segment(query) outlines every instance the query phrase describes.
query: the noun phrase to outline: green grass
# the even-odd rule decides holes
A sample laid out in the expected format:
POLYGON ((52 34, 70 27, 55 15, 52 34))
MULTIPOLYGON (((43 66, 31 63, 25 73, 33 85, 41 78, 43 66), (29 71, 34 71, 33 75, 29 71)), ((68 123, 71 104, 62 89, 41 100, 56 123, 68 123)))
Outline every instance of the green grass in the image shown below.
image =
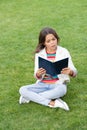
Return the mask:
POLYGON ((51 1, 45 0, 2 0, 0 2, 0 93, 0 130, 87 130, 87 24, 87 0, 49 0, 51 1), (54 28, 57 32, 61 39, 60 44, 65 47, 69 50, 72 56, 73 61, 78 70, 78 75, 75 79, 71 79, 71 83, 68 84, 68 93, 63 99, 68 103, 71 111, 67 112, 61 109, 53 109, 30 102, 30 104, 26 104, 20 105, 18 104, 19 96, 19 89, 21 86, 33 83, 36 81, 33 77, 34 57, 33 53, 37 44, 39 31, 45 26, 49 26, 54 28))

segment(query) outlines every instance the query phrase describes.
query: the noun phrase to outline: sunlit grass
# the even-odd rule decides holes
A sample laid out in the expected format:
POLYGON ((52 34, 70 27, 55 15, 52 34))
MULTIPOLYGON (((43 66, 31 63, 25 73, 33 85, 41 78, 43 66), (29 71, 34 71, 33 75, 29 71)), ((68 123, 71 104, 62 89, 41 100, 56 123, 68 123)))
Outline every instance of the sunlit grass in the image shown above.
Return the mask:
POLYGON ((87 20, 86 15, 87 17, 87 4, 86 0, 61 0, 50 0, 50 2, 46 0, 42 1, 35 0, 29 1, 31 0, 14 0, 16 1, 8 0, 0 1, 0 91, 1 89, 0 98, 0 130, 59 130, 87 130, 87 124, 86 122, 87 118, 87 96, 86 92, 87 88, 86 89, 87 79, 87 38, 87 25, 86 27, 87 20), (33 53, 38 42, 38 36, 39 32, 42 28, 47 26, 53 27, 58 33, 60 37, 60 45, 66 47, 70 52, 72 56, 73 61, 78 70, 78 75, 75 79, 71 79, 71 83, 68 84, 68 93, 63 99, 67 102, 70 107, 70 111, 68 112, 61 109, 51 109, 47 107, 31 102, 28 104, 18 105, 19 95, 19 88, 23 85, 34 83, 36 81, 33 76, 34 62, 34 53, 33 53))

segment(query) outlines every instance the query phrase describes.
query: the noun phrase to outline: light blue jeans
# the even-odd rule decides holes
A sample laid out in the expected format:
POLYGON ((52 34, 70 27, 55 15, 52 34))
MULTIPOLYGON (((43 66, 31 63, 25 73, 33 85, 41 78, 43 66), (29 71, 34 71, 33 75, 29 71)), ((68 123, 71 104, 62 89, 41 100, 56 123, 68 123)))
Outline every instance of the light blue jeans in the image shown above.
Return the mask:
POLYGON ((48 106, 48 105, 52 98, 53 99, 59 98, 65 95, 67 91, 67 86, 64 84, 57 84, 59 83, 55 84, 48 84, 40 82, 34 84, 23 86, 19 89, 19 91, 20 95, 24 97, 25 99, 38 103, 43 105, 48 106))

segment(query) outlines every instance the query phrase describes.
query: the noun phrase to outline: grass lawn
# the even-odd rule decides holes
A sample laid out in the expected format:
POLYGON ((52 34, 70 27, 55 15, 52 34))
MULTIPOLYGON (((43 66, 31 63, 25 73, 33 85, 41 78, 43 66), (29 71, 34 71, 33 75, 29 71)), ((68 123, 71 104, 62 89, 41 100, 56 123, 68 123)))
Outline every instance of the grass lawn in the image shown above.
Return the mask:
POLYGON ((87 0, 49 0, 51 1, 45 0, 0 0, 0 92, 1 90, 0 97, 0 130, 87 130, 87 24, 87 0), (52 27, 56 30, 59 35, 61 40, 60 42, 61 46, 66 47, 70 52, 72 56, 73 61, 75 65, 78 70, 78 75, 75 79, 71 79, 71 83, 68 84, 68 93, 63 99, 67 102, 70 107, 69 113, 61 109, 51 109, 47 107, 31 102, 28 104, 19 105, 18 101, 19 99, 19 89, 21 86, 33 83, 36 81, 33 76, 34 61, 34 57, 33 53, 37 44, 39 31, 46 26, 52 27))

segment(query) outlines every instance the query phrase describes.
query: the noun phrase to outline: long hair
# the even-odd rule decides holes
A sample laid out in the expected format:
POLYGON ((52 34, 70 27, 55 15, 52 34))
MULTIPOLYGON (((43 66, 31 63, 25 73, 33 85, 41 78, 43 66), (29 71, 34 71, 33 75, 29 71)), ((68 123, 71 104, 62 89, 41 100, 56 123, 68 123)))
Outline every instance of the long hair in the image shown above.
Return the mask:
POLYGON ((48 34, 52 34, 56 37, 57 41, 58 44, 59 40, 59 37, 55 30, 51 28, 47 27, 45 28, 44 28, 40 31, 38 40, 38 44, 36 48, 35 53, 37 53, 41 51, 45 46, 44 44, 46 39, 46 37, 48 34))

